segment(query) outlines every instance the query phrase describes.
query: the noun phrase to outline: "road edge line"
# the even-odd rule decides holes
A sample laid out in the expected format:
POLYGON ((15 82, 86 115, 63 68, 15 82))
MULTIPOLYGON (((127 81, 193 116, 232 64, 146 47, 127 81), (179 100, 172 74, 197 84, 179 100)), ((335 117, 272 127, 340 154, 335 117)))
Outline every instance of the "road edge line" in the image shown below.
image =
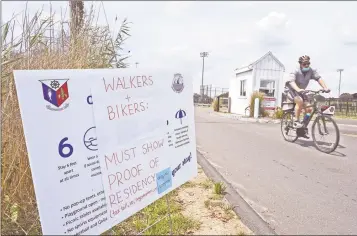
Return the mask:
POLYGON ((271 227, 241 196, 236 190, 209 162, 200 151, 196 150, 198 163, 202 168, 207 176, 211 179, 216 182, 223 182, 226 186, 226 193, 225 197, 227 200, 233 207, 234 212, 241 218, 242 223, 246 225, 255 235, 277 235, 275 231, 271 227))

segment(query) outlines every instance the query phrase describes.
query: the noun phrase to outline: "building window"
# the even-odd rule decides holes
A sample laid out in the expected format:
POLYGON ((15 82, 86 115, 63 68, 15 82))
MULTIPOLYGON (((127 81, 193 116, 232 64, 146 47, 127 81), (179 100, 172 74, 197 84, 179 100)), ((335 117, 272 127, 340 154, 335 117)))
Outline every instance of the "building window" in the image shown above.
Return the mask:
POLYGON ((240 83, 240 96, 246 96, 246 80, 241 80, 240 83))
POLYGON ((267 96, 270 97, 274 97, 275 91, 275 84, 276 84, 274 80, 262 80, 261 79, 260 84, 259 92, 263 93, 267 96))

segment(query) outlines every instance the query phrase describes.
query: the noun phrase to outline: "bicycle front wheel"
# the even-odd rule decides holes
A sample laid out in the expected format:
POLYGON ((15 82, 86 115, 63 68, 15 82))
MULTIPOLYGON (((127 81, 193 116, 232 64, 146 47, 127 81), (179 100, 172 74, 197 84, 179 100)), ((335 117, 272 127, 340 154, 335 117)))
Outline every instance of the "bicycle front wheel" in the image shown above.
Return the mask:
POLYGON ((284 113, 282 118, 281 121, 281 131, 283 136, 286 141, 291 142, 295 142, 298 138, 296 131, 297 130, 293 128, 293 122, 294 116, 293 112, 288 112, 284 113))
POLYGON ((322 116, 317 116, 312 126, 312 138, 316 148, 320 151, 326 153, 330 153, 334 151, 336 151, 335 150, 339 144, 340 138, 340 134, 339 129, 335 121, 333 120, 331 116, 321 115, 322 116), (327 138, 331 135, 332 135, 332 140, 328 142, 327 138), (319 142, 318 140, 319 138, 323 139, 319 142), (326 145, 327 147, 323 146, 326 145))

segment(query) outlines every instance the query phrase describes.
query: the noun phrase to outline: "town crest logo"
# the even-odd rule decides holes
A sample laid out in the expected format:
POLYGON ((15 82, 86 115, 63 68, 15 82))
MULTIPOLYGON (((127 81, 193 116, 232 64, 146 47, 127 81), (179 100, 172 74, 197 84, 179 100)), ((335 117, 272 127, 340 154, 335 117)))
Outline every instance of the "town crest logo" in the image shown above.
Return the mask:
POLYGON ((172 83, 172 87, 173 91, 175 91, 177 93, 181 93, 183 91, 184 87, 184 83, 182 75, 179 73, 175 73, 177 74, 174 74, 173 82, 172 83))
POLYGON ((69 106, 69 102, 65 103, 68 99, 69 97, 68 84, 68 80, 70 79, 49 79, 47 80, 39 80, 42 84, 43 95, 45 100, 49 103, 51 103, 46 106, 47 109, 54 111, 60 111, 65 109, 69 106))

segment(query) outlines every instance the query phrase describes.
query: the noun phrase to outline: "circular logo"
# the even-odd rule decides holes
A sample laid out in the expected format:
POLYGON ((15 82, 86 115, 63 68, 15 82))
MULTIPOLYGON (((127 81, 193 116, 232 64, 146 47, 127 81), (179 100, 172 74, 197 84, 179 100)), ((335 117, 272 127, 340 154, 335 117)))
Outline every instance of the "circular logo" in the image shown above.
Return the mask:
POLYGON ((88 149, 92 151, 96 151, 98 150, 97 145, 97 139, 95 131, 95 126, 90 128, 85 132, 83 139, 84 144, 86 147, 88 149))
POLYGON ((179 73, 175 73, 177 74, 174 74, 173 82, 172 83, 172 87, 173 91, 175 91, 177 93, 181 93, 183 91, 184 87, 184 83, 182 75, 179 73))

